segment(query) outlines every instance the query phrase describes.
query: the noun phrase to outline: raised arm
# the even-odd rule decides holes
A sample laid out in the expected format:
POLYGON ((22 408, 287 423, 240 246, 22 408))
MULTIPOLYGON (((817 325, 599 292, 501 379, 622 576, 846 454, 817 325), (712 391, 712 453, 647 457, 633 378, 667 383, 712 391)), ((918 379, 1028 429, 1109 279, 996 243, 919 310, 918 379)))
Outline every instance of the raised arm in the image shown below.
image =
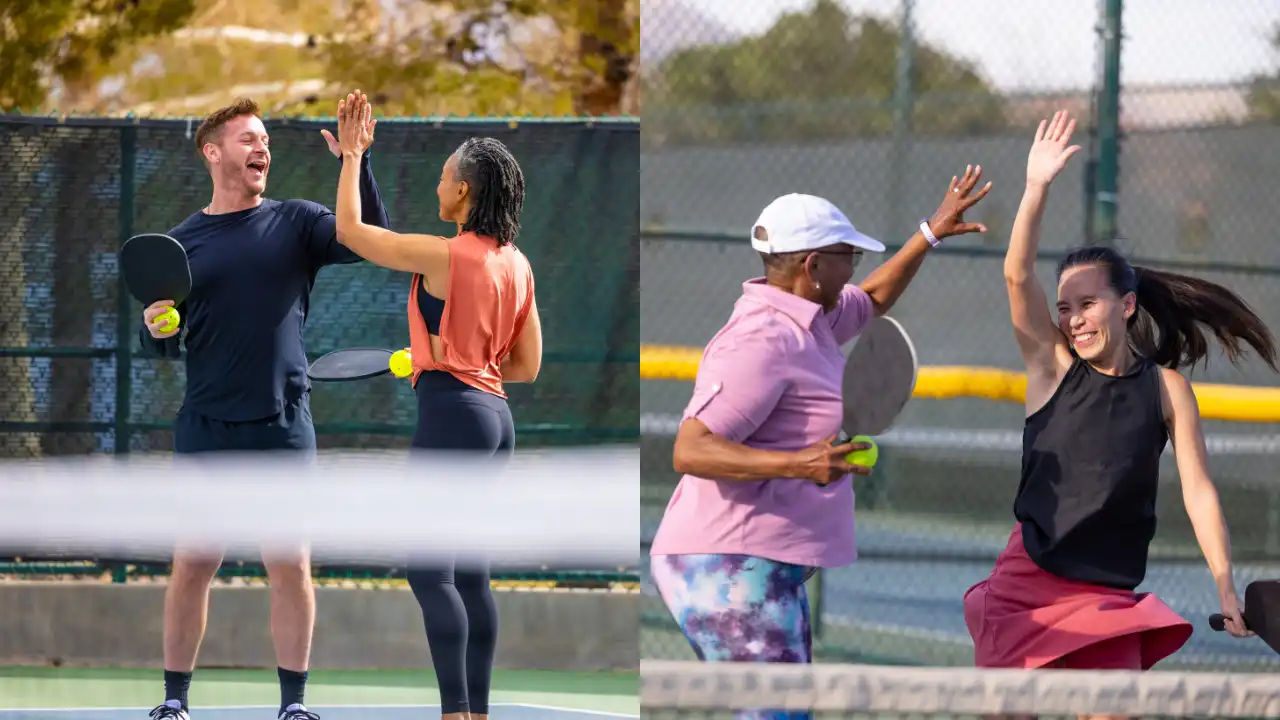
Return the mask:
POLYGON ((1234 585, 1229 536, 1218 493, 1208 473, 1207 453, 1197 401, 1191 383, 1175 370, 1161 369, 1162 400, 1167 426, 1171 436, 1181 483, 1183 501, 1196 537, 1214 579, 1227 628, 1233 635, 1242 636, 1249 634, 1241 617, 1240 604, 1234 585))
MULTIPOLYGON (((1040 122, 1028 160, 1025 190, 1014 223, 1004 265, 1004 272, 1014 332, 1031 381, 1048 381, 1049 388, 1055 386, 1059 372, 1070 363, 1070 351, 1049 307, 1045 291, 1034 272, 1044 207, 1050 184, 1080 147, 1068 145, 1076 123, 1066 112, 1057 112, 1052 120, 1040 122)), ((1029 407, 1040 404, 1033 394, 1029 389, 1027 402, 1029 407)))
MULTIPOLYGON (((313 264, 317 268, 329 265, 355 263, 364 259, 339 242, 335 214, 323 213, 311 226, 311 232, 308 238, 309 250, 313 264)), ((369 150, 366 148, 359 158, 357 214, 361 223, 374 227, 389 228, 389 218, 372 170, 369 150)), ((340 164, 340 169, 346 165, 339 142, 326 130, 321 130, 322 134, 340 164)))
POLYGON ((376 120, 372 120, 372 109, 363 95, 349 95, 338 104, 339 132, 343 166, 339 181, 336 212, 336 235, 339 243, 370 262, 390 269, 418 273, 429 273, 441 267, 447 268, 449 257, 448 241, 437 235, 401 234, 367 222, 363 207, 361 158, 372 143, 376 120))
MULTIPOLYGON (((922 231, 918 229, 902 248, 868 276, 860 286, 871 299, 877 317, 886 314, 905 290, 920 268, 928 251, 933 247, 922 231)), ((982 168, 970 165, 962 178, 953 177, 946 196, 928 223, 930 230, 938 241, 952 236, 986 231, 984 224, 964 222, 963 213, 987 195, 993 184, 988 183, 971 196, 981 177, 982 168)))

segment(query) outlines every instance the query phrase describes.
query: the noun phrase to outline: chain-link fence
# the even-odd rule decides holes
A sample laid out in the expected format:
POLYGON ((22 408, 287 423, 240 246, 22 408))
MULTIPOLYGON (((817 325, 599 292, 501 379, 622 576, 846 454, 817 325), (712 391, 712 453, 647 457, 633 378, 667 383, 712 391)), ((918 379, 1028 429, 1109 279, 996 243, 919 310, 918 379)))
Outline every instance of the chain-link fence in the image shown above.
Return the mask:
MULTIPOLYGON (((0 457, 23 457, 119 450, 170 450, 169 427, 184 394, 184 364, 142 355, 136 337, 142 310, 124 291, 116 267, 121 240, 135 233, 167 230, 208 202, 210 182, 191 146, 192 122, 5 117, 0 120, 0 161, 7 173, 0 185, 0 259, 0 457)), ((509 389, 522 446, 635 442, 638 399, 638 122, 499 121, 382 121, 371 161, 395 230, 450 234, 439 218, 435 188, 443 161, 467 136, 492 135, 507 143, 523 166, 529 189, 519 244, 535 268, 545 335, 544 369, 537 383, 509 389)), ((406 347, 407 274, 363 264, 322 270, 314 288, 306 331, 307 348, 312 357, 341 347, 406 347)), ((417 414, 408 385, 385 378, 363 383, 327 384, 312 391, 312 408, 322 449, 406 447, 417 414)), ((269 191, 272 197, 312 199, 332 208, 340 164, 326 149, 316 122, 268 121, 275 159, 269 191)))
MULTIPOLYGON (((1100 153, 1097 137, 1103 18, 1107 3, 886 0, 733 3, 647 0, 643 8, 646 100, 642 154, 642 343, 701 347, 722 326, 747 279, 761 274, 758 257, 747 247, 747 228, 765 204, 788 191, 823 195, 838 204, 861 230, 894 246, 937 207, 952 176, 977 163, 996 188, 967 218, 987 224, 988 234, 954 239, 931 257, 893 313, 914 337, 922 365, 1021 366, 1008 324, 1001 260, 1022 187, 1027 151, 1037 120, 1065 107, 1081 118, 1076 140, 1086 148, 1056 183, 1044 218, 1042 280, 1050 282, 1054 256, 1091 238, 1100 153)), ((1280 182, 1280 166, 1270 159, 1280 147, 1280 62, 1271 41, 1280 26, 1280 7, 1255 0, 1220 3, 1131 4, 1124 8, 1117 245, 1137 262, 1194 274, 1232 288, 1280 332, 1280 250, 1272 240, 1270 189, 1280 182)), ((820 653, 830 656, 932 664, 969 664, 973 658, 960 604, 965 589, 986 576, 1012 525, 1023 417, 1017 405, 968 399, 912 402, 898 424, 900 441, 885 448, 874 476, 858 486, 859 563, 820 576, 820 653)), ((1212 471, 1229 518, 1239 584, 1280 572, 1280 486, 1272 472, 1280 446, 1275 425, 1208 421, 1212 471)), ((1145 584, 1196 624, 1196 635, 1170 665, 1276 670, 1275 656, 1258 642, 1236 642, 1208 630, 1203 616, 1218 609, 1214 586, 1194 543, 1171 459, 1166 465, 1154 562, 1145 584)), ((645 380, 642 399, 643 530, 651 537, 677 478, 671 469, 671 436, 691 390, 687 382, 645 380)), ((692 657, 646 578, 644 657, 692 657)), ((1277 376, 1253 358, 1237 369, 1217 355, 1193 380, 1275 386, 1277 376)))

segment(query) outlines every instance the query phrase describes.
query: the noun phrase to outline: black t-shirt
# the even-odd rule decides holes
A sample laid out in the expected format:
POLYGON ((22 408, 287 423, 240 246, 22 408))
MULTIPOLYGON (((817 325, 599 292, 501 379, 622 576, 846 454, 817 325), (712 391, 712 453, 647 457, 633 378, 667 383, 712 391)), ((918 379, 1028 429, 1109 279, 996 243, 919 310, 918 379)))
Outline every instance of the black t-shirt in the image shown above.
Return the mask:
MULTIPOLYGON (((188 255, 193 283, 189 297, 178 307, 186 353, 187 384, 183 408, 214 419, 229 421, 259 420, 274 416, 310 390, 302 331, 308 314, 310 293, 320 267, 358 262, 362 259, 337 241, 335 215, 323 205, 307 200, 263 200, 257 208, 212 216, 198 211, 168 232, 183 245, 188 255)), ((362 220, 386 228, 389 222, 366 156, 361 167, 362 220)), ((180 354, 177 335, 157 342, 143 326, 141 333, 143 347, 159 355, 177 359, 180 354)))
POLYGON ((1061 577, 1124 589, 1135 589, 1145 577, 1149 546, 1156 529, 1155 507, 1161 455, 1168 440, 1161 399, 1160 368, 1148 359, 1141 359, 1122 376, 1105 376, 1077 357, 1051 400, 1025 421, 1021 478, 1014 511, 1022 526, 1024 544, 1029 556, 1042 568, 1061 577))

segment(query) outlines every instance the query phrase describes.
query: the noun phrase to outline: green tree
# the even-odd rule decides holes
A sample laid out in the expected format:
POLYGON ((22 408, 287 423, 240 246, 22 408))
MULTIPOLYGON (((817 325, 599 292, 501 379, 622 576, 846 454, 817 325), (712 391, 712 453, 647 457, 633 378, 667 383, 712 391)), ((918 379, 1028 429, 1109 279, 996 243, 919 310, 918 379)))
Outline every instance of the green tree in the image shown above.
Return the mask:
POLYGON ((355 0, 340 31, 326 39, 327 74, 345 85, 373 89, 388 112, 416 115, 619 115, 639 47, 639 0, 521 0, 496 3, 489 0, 455 0, 445 3, 428 0, 355 0))
MULTIPOLYGON (((665 59, 646 82, 646 136, 669 142, 814 141, 888 134, 892 129, 899 28, 875 17, 853 16, 833 0, 817 0, 808 11, 783 14, 766 33, 727 44, 686 49, 665 59)), ((971 133, 998 129, 1004 125, 1003 102, 971 65, 916 41, 913 57, 914 108, 911 125, 917 133, 971 133)))
POLYGON ((192 16, 196 0, 15 0, 0 0, 0 110, 47 108, 51 96, 59 98, 60 104, 74 106, 91 93, 105 66, 113 62, 122 51, 137 42, 162 35, 182 26, 192 16))
POLYGON ((103 16, 118 3, 104 0, 0 0, 16 20, 0 26, 28 36, 20 46, 4 47, 4 66, 23 65, 31 71, 9 83, 21 90, 8 105, 43 106, 71 113, 134 113, 146 116, 198 116, 222 105, 236 95, 252 95, 271 115, 333 115, 339 94, 358 87, 376 98, 379 113, 392 115, 610 115, 639 112, 626 101, 635 95, 632 69, 638 54, 639 0, 304 0, 130 0, 118 2, 133 9, 111 20, 116 30, 103 34, 103 16), (83 28, 84 41, 67 41, 68 28, 83 28), (73 79, 77 93, 63 93, 61 78, 73 79))
MULTIPOLYGON (((1274 73, 1261 75, 1253 79, 1247 98, 1249 112, 1251 119, 1276 123, 1280 123, 1280 67, 1274 73)), ((1276 51, 1280 52, 1280 24, 1276 24, 1272 31, 1271 44, 1276 51)))

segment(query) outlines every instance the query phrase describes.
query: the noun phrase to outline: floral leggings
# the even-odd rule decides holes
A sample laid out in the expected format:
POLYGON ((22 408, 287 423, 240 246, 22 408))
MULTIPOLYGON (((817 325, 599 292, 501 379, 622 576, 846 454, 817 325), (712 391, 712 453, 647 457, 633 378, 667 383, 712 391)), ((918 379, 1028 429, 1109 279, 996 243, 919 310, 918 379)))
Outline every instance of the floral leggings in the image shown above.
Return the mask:
MULTIPOLYGON (((808 597, 804 583, 813 572, 810 568, 744 555, 703 554, 699 555, 660 555, 651 557, 651 575, 660 594, 699 660, 713 662, 810 663, 813 656, 808 597)), ((735 716, 742 720, 808 720, 808 712, 764 711, 741 711, 735 716)))

